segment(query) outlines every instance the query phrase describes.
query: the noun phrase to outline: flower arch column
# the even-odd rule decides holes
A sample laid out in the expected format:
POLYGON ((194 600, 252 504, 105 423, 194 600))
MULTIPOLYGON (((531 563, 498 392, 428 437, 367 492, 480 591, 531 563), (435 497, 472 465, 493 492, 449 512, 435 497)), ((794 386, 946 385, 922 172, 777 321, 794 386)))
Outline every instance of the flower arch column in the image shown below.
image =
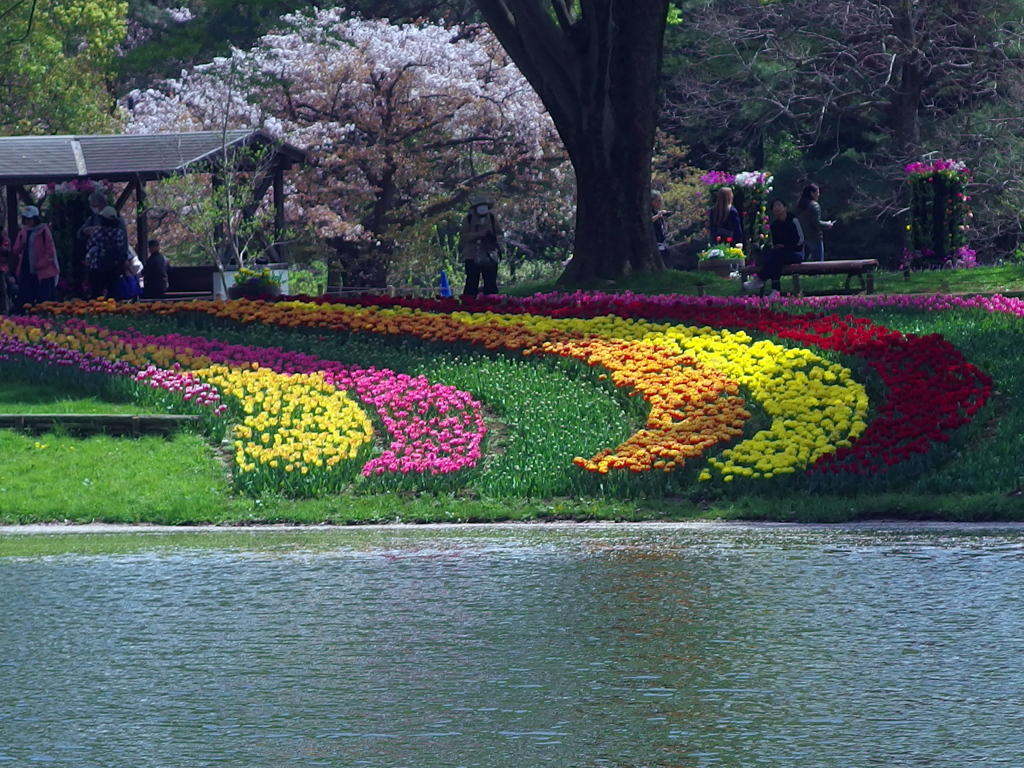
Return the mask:
POLYGON ((935 268, 954 263, 966 247, 971 215, 966 188, 971 179, 970 171, 963 162, 952 160, 938 160, 930 163, 917 162, 907 165, 908 183, 911 189, 910 220, 906 227, 909 242, 904 251, 903 268, 935 268))

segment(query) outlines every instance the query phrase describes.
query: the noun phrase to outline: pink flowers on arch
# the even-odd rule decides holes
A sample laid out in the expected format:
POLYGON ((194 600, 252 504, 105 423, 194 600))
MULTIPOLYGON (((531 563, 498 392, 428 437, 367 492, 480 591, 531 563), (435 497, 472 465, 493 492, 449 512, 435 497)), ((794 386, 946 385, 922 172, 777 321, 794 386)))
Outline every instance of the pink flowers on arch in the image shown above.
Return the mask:
POLYGON ((971 172, 967 165, 961 161, 948 159, 939 159, 929 163, 923 162, 917 162, 911 163, 905 166, 905 170, 908 175, 927 175, 937 172, 945 172, 970 178, 971 172))
POLYGON ((700 182, 706 186, 729 185, 735 182, 736 176, 727 172, 714 170, 707 172, 700 177, 700 182))

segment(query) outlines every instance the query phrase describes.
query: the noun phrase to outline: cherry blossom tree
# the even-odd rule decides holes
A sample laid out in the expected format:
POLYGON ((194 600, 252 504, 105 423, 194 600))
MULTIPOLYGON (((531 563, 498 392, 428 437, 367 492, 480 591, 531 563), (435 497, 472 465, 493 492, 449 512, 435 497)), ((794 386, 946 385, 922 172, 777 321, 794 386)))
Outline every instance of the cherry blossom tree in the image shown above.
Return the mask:
POLYGON ((340 9, 285 16, 286 30, 260 38, 254 47, 197 67, 153 88, 131 92, 125 102, 131 113, 128 131, 204 130, 245 127, 259 128, 310 151, 311 166, 293 175, 290 218, 307 223, 337 248, 349 285, 382 284, 403 231, 461 210, 476 191, 510 186, 543 188, 565 160, 553 126, 537 96, 491 34, 483 27, 446 27, 433 24, 392 25, 384 21, 347 20, 340 9))

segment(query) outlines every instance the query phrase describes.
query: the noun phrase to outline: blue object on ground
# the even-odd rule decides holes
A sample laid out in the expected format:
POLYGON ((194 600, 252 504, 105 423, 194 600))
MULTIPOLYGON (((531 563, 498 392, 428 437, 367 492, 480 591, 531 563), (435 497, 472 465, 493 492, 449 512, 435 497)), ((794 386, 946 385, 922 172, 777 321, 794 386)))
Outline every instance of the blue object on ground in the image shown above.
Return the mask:
POLYGON ((442 270, 440 274, 440 293, 441 297, 452 297, 452 293, 447 275, 445 270, 442 270))

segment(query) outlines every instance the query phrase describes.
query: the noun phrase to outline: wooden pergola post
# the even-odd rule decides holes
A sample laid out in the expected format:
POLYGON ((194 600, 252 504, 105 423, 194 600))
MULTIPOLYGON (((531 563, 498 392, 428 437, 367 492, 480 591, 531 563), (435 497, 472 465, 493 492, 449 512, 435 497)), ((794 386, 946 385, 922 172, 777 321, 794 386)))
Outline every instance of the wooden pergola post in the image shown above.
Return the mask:
POLYGON ((287 262, 288 258, 287 245, 285 241, 285 229, 286 225, 284 203, 284 167, 279 161, 275 166, 273 180, 273 193, 275 210, 274 229, 274 249, 277 262, 287 262))
POLYGON ((148 259, 149 254, 148 247, 149 238, 148 221, 148 213, 146 209, 146 182, 140 179, 136 187, 136 214, 137 246, 136 250, 140 259, 144 264, 148 259))
POLYGON ((8 235, 12 242, 18 230, 19 217, 18 212, 18 187, 13 185, 6 186, 7 198, 7 229, 8 235))

